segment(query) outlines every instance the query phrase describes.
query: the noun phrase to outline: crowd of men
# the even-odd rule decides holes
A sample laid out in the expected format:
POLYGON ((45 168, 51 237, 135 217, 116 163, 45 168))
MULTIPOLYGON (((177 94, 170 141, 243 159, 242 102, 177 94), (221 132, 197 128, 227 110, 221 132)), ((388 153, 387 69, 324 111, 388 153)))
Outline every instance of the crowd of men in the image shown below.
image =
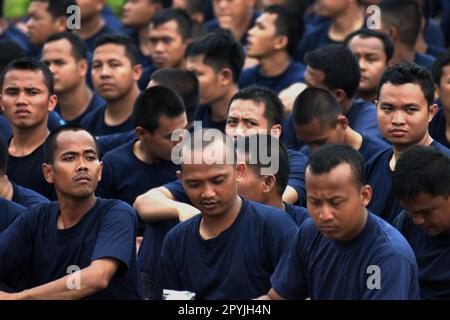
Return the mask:
POLYGON ((126 0, 120 17, 115 15, 103 0, 30 0, 26 16, 18 21, 0 20, 0 299, 136 299, 159 300, 168 296, 201 299, 450 299, 450 49, 450 2, 442 0, 126 0), (81 22, 78 28, 69 23, 67 8, 78 4, 81 22), (373 4, 379 12, 375 24, 367 8, 373 4))

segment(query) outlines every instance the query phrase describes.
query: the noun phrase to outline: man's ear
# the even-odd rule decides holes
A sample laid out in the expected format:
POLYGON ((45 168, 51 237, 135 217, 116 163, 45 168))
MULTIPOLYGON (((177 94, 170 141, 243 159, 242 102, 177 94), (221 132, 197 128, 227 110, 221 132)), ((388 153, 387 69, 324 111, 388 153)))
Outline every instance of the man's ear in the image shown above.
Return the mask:
POLYGON ((282 36, 277 36, 274 43, 274 48, 277 50, 282 50, 286 48, 287 48, 289 41, 288 37, 284 35, 282 36))
POLYGON ((437 112, 438 110, 438 105, 436 104, 434 104, 430 106, 429 111, 429 121, 430 123, 437 112))
POLYGON ((245 170, 247 170, 247 167, 245 163, 241 162, 236 165, 236 179, 242 179, 245 173, 245 170))
POLYGON ((99 169, 97 180, 98 179, 97 181, 100 182, 102 178, 103 167, 103 163, 101 160, 99 163, 100 168, 99 169))
POLYGON ((77 62, 77 66, 81 76, 86 77, 88 70, 89 72, 89 67, 88 63, 86 59, 81 59, 77 62))
POLYGON ((349 126, 349 122, 347 117, 341 114, 339 115, 338 116, 338 120, 337 118, 338 124, 339 125, 341 125, 344 130, 349 126))
POLYGON ((135 129, 135 133, 138 139, 138 140, 142 141, 145 135, 146 131, 145 129, 139 126, 138 125, 135 129))
POLYGON ((42 168, 43 174, 45 179, 48 183, 53 184, 53 173, 51 165, 47 164, 48 163, 44 163, 42 164, 42 168))
POLYGON ((48 112, 49 112, 53 111, 56 106, 57 102, 57 97, 54 93, 53 95, 50 95, 48 103, 48 112))
POLYGON ((268 175, 263 177, 263 184, 262 191, 265 195, 266 194, 270 192, 275 188, 276 188, 276 177, 273 175, 268 175))
POLYGON ((333 92, 336 98, 341 105, 342 103, 347 97, 347 95, 343 89, 337 89, 333 90, 333 92))
POLYGON ((142 65, 139 63, 132 67, 133 77, 134 80, 137 81, 141 78, 142 72, 142 65))
POLYGON ((231 69, 227 68, 222 68, 224 69, 221 69, 218 75, 219 81, 219 83, 223 86, 228 86, 232 81, 233 83, 233 75, 231 69))
POLYGON ((282 130, 282 125, 280 124, 275 124, 277 125, 274 125, 270 128, 271 132, 267 133, 273 136, 278 139, 280 138, 282 130))
POLYGON ((363 205, 366 206, 369 204, 372 197, 372 189, 370 185, 366 185, 362 187, 361 192, 361 200, 363 205))
POLYGON ((182 172, 179 170, 177 170, 176 173, 177 178, 180 180, 182 179, 182 172))

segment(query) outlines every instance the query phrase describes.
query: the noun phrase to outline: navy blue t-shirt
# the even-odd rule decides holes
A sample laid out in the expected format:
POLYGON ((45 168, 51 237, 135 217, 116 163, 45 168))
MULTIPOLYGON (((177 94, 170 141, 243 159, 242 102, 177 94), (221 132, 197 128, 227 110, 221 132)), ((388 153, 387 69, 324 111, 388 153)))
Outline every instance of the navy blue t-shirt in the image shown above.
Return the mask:
POLYGON ((98 136, 97 139, 100 149, 100 154, 102 158, 107 152, 108 152, 131 141, 136 139, 135 130, 131 130, 126 132, 108 135, 98 136))
POLYGON ((9 122, 4 116, 0 114, 0 139, 2 139, 5 144, 7 143, 12 136, 13 135, 12 130, 12 129, 9 122))
MULTIPOLYGON (((392 224, 395 219, 403 209, 398 198, 391 192, 392 178, 392 171, 390 168, 389 163, 393 155, 393 149, 387 149, 369 160, 366 165, 366 177, 370 186, 372 187, 373 191, 372 198, 368 206, 369 210, 383 218, 387 221, 392 224)), ((435 141, 433 141, 431 145, 443 153, 450 156, 450 150, 435 141)))
POLYGON ((271 279, 272 286, 277 293, 287 299, 304 299, 308 297, 315 299, 418 299, 420 295, 418 280, 418 272, 414 254, 407 242, 397 230, 375 215, 369 213, 365 226, 358 236, 350 241, 344 242, 324 237, 311 219, 305 221, 283 257, 271 279), (369 277, 378 275, 372 268, 378 270, 380 289, 373 288, 372 285, 376 285, 376 281, 369 277))
MULTIPOLYGON (((348 119, 350 127, 361 134, 382 140, 382 137, 378 127, 376 111, 376 106, 371 102, 358 98, 353 101, 352 106, 346 116, 348 119)), ((292 112, 288 117, 284 124, 281 139, 289 149, 298 150, 305 145, 303 142, 297 139, 294 127, 294 120, 292 112)))
POLYGON ((426 42, 428 46, 432 45, 436 47, 442 48, 446 47, 445 42, 445 38, 443 33, 440 27, 434 20, 430 19, 429 19, 426 26, 424 30, 424 34, 425 42, 426 42))
MULTIPOLYGON (((364 158, 366 162, 377 154, 384 150, 392 148, 388 143, 383 140, 377 139, 367 135, 362 135, 363 140, 361 146, 358 151, 364 158)), ((311 154, 311 148, 306 145, 299 150, 309 158, 311 154)))
POLYGON ((11 181, 12 186, 13 188, 13 192, 12 201, 27 208, 36 205, 49 202, 47 198, 40 194, 30 189, 20 186, 15 183, 11 181))
POLYGON ((57 111, 53 111, 49 113, 48 118, 47 126, 50 132, 61 126, 66 124, 66 121, 61 117, 57 111))
POLYGON ((106 107, 101 107, 95 111, 85 116, 80 125, 87 129, 95 135, 98 136, 126 132, 134 129, 131 116, 126 120, 122 123, 116 126, 110 126, 105 123, 105 111, 106 107))
POLYGON ((6 173, 11 181, 19 185, 34 190, 50 200, 55 199, 54 188, 52 184, 47 183, 42 172, 42 165, 44 161, 44 155, 43 144, 37 148, 29 155, 22 157, 16 157, 9 154, 9 158, 6 173))
POLYGON ((450 299, 450 233, 443 232, 435 236, 430 236, 423 232, 420 227, 414 224, 414 223, 404 210, 396 219, 394 223, 395 227, 400 231, 409 243, 413 250, 418 264, 419 272, 419 282, 422 299, 450 299))
POLYGON ((135 239, 136 235, 136 215, 133 209, 126 203, 116 200, 106 200, 98 198, 93 208, 73 227, 62 230, 57 229, 57 218, 60 212, 59 203, 55 202, 33 207, 29 212, 20 216, 11 227, 0 235, 0 280, 11 287, 21 290, 38 286, 66 276, 68 267, 77 266, 81 269, 88 267, 93 261, 104 258, 113 258, 120 262, 120 267, 112 278, 107 288, 92 295, 87 299, 142 299, 142 292, 137 268, 135 239), (20 280, 20 288, 9 283, 9 279, 13 279, 16 274, 21 274, 25 271, 30 276, 25 280, 20 280))
POLYGON ((0 41, 8 40, 12 41, 21 47, 21 48, 26 56, 27 55, 31 52, 30 44, 28 41, 27 36, 12 24, 9 24, 6 30, 3 31, 0 35, 0 41))
POLYGON ((16 218, 26 211, 26 208, 14 202, 1 198, 0 199, 0 233, 6 229, 13 223, 16 218))
MULTIPOLYGON (((106 103, 103 99, 95 93, 93 91, 93 94, 88 106, 86 110, 80 115, 76 118, 72 120, 65 120, 66 123, 80 125, 82 121, 86 116, 95 111, 103 107, 106 103)), ((60 110, 59 105, 58 104, 55 109, 59 114, 60 110)))
POLYGON ((196 299, 204 300, 229 299, 250 299, 258 297, 266 293, 270 288, 270 277, 297 229, 296 225, 284 211, 268 206, 242 199, 242 207, 236 219, 231 226, 212 239, 205 240, 200 236, 199 227, 202 217, 198 215, 174 227, 166 236, 161 254, 161 266, 158 278, 158 289, 188 290, 196 293, 196 299))
MULTIPOLYGON (((151 189, 177 179, 175 171, 179 170, 179 166, 174 164, 170 161, 162 161, 158 163, 151 164, 147 164, 139 160, 132 151, 135 140, 134 140, 106 154, 103 158, 103 174, 96 193, 103 198, 111 198, 123 200, 131 205, 134 203, 136 197, 146 192, 151 189)), ((156 279, 156 274, 162 243, 166 234, 178 221, 177 219, 171 219, 166 221, 155 223, 147 223, 145 226, 144 237, 140 247, 138 259, 139 265, 139 270, 148 273, 154 279, 156 279)))
POLYGON ((430 71, 431 71, 433 63, 434 63, 435 59, 434 57, 427 54, 416 52, 415 58, 414 62, 417 64, 422 66, 426 68, 430 71))
POLYGON ((205 128, 212 128, 217 129, 225 133, 226 119, 222 121, 213 121, 211 118, 211 106, 209 105, 201 105, 196 109, 198 110, 195 119, 195 121, 202 121, 202 127, 205 128))
POLYGON ((308 212, 306 208, 299 206, 295 206, 289 203, 285 202, 284 201, 285 208, 285 212, 293 219, 297 226, 300 226, 304 221, 310 217, 308 212))
POLYGON ((439 109, 435 115, 430 123, 429 128, 429 132, 431 137, 441 144, 448 148, 450 148, 450 141, 447 140, 446 131, 446 120, 445 113, 443 109, 439 109))
POLYGON ((305 65, 297 62, 291 62, 286 70, 279 75, 274 77, 267 77, 262 75, 260 71, 260 65, 258 65, 244 69, 241 74, 239 80, 239 86, 241 89, 247 87, 251 85, 258 85, 266 87, 278 93, 295 83, 304 82, 305 65))

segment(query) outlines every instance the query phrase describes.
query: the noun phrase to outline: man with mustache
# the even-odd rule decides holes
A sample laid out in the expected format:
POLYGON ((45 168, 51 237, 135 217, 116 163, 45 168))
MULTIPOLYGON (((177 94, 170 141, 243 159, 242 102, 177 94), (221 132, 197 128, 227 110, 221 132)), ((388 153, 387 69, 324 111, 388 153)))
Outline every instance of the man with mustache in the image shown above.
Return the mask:
POLYGON ((14 293, 0 292, 0 299, 139 299, 142 295, 137 268, 135 239, 136 235, 137 222, 135 213, 129 205, 118 200, 106 200, 95 197, 94 192, 101 177, 102 165, 98 156, 98 146, 94 136, 79 126, 68 125, 51 132, 44 145, 45 159, 42 169, 46 180, 55 186, 58 201, 33 207, 28 213, 19 217, 0 237, 0 288, 14 293))

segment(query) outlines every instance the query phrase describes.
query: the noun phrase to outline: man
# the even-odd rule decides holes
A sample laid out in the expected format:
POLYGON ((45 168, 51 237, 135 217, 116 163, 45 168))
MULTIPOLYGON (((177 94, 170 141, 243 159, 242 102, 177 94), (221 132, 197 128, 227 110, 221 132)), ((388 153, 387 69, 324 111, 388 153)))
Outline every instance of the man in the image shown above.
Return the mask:
POLYGON ((371 198, 371 187, 365 183, 363 159, 359 153, 351 147, 342 145, 328 145, 320 148, 310 157, 306 171, 306 180, 308 195, 308 211, 312 218, 305 221, 300 228, 295 238, 279 263, 271 279, 272 287, 265 298, 276 299, 356 299, 417 299, 420 295, 418 283, 418 272, 414 254, 407 242, 397 230, 365 208, 371 198))
POLYGON ((66 123, 75 124, 80 124, 83 119, 89 114, 103 107, 105 102, 87 86, 86 77, 89 68, 87 58, 87 52, 83 41, 73 33, 66 32, 51 35, 44 44, 42 54, 41 61, 47 65, 53 74, 55 81, 55 92, 58 97, 58 103, 55 109, 62 116, 66 123))
POLYGON ((357 96, 367 101, 373 102, 376 97, 376 88, 383 72, 389 65, 389 63, 393 56, 394 50, 392 42, 386 34, 374 30, 366 29, 362 29, 352 33, 346 38, 344 42, 350 49, 358 59, 361 75, 358 89, 357 96))
POLYGON ((417 1, 403 0, 383 0, 379 5, 381 22, 380 31, 386 33, 391 38, 394 45, 394 54, 390 64, 405 62, 414 62, 430 70, 435 58, 423 53, 416 52, 415 47, 421 26, 423 14, 417 1))
POLYGON ((7 168, 7 174, 10 179, 17 184, 31 189, 50 199, 53 199, 53 187, 47 183, 42 174, 41 166, 43 161, 43 144, 49 133, 47 126, 48 115, 55 107, 57 100, 54 90, 54 81, 51 73, 47 66, 38 61, 26 57, 12 62, 7 66, 0 77, 1 93, 0 102, 5 115, 12 127, 13 135, 8 144, 9 160, 7 168))
POLYGON ((233 34, 234 38, 245 46, 247 44, 246 39, 247 41, 246 35, 248 31, 254 24, 258 14, 254 9, 256 0, 233 0, 229 1, 217 0, 213 0, 212 3, 215 20, 208 21, 206 24, 206 29, 210 32, 220 28, 229 30, 233 34))
POLYGON ((245 171, 237 179, 238 194, 243 197, 249 200, 278 208, 288 213, 299 227, 309 216, 307 211, 304 207, 296 206, 282 200, 283 195, 288 183, 290 171, 290 162, 287 149, 282 145, 278 139, 270 135, 262 134, 239 137, 237 140, 237 156, 245 155, 245 171), (264 172, 264 169, 270 169, 270 165, 278 170, 267 170, 270 172, 264 172), (267 156, 271 158, 269 163, 263 158, 267 156), (274 165, 277 160, 277 166, 274 165))
POLYGON ((7 145, 0 140, 0 197, 5 199, 16 203, 22 206, 27 208, 32 206, 38 204, 49 202, 47 198, 32 190, 18 185, 9 179, 6 173, 8 162, 8 150, 7 145))
POLYGON ((245 164, 228 163, 223 161, 230 156, 234 162, 234 148, 232 140, 216 130, 221 135, 211 141, 202 136, 198 143, 187 143, 183 146, 181 157, 182 161, 181 170, 177 174, 182 181, 188 197, 201 214, 176 226, 167 234, 162 248, 160 269, 158 279, 158 288, 194 292, 197 299, 249 299, 256 296, 270 287, 269 278, 297 228, 291 218, 284 212, 278 209, 249 201, 238 196, 236 177, 242 174, 245 164), (206 164, 207 159, 211 156, 219 153, 223 156, 213 158, 212 164, 206 164), (200 162, 191 161, 198 158, 200 162))
POLYGON ((365 9, 361 0, 321 0, 316 2, 316 11, 320 17, 329 18, 322 22, 312 27, 305 33, 298 46, 296 54, 296 60, 303 62, 305 54, 315 50, 325 45, 342 43, 347 36, 351 33, 362 28, 365 22, 365 9))
POLYGON ((189 16, 184 10, 180 9, 169 8, 157 12, 151 19, 149 27, 149 42, 152 61, 155 68, 185 68, 185 62, 184 55, 187 47, 191 40, 192 26, 192 22, 189 16))
POLYGON ((446 147, 450 149, 450 53, 447 53, 437 58, 432 68, 432 73, 434 82, 437 87, 437 90, 441 106, 431 122, 429 128, 431 137, 446 147))
POLYGON ((114 33, 121 34, 124 32, 123 26, 120 25, 120 21, 118 21, 119 26, 115 26, 106 22, 106 17, 102 15, 102 11, 105 5, 105 0, 75 0, 80 10, 80 28, 75 28, 73 32, 84 41, 89 54, 93 52, 97 39, 106 34, 114 33))
POLYGON ((74 0, 32 0, 29 5, 28 10, 28 19, 26 24, 27 30, 27 36, 30 43, 35 46, 32 56, 39 59, 41 49, 48 37, 55 33, 66 31, 67 25, 67 9, 68 7, 76 4, 74 0))
MULTIPOLYGON (((305 76, 305 82, 310 87, 316 87, 326 89, 333 93, 341 106, 343 114, 347 117, 350 126, 357 132, 375 137, 381 137, 376 121, 376 106, 371 102, 360 99, 353 99, 356 93, 360 82, 360 71, 357 59, 349 49, 343 45, 339 44, 325 46, 308 53, 305 57, 305 61, 307 65, 305 76)), ((298 141, 295 136, 295 132, 293 126, 292 114, 287 121, 285 134, 282 139, 288 147, 297 150, 302 146, 302 142, 298 141)))
POLYGON ((85 117, 81 123, 82 126, 88 129, 96 135, 105 135, 129 131, 133 129, 131 117, 133 105, 139 93, 137 82, 141 75, 142 69, 137 60, 137 51, 129 37, 113 34, 108 34, 100 37, 95 44, 92 63, 92 75, 94 87, 98 94, 106 101, 106 105, 85 117))
POLYGON ((419 269, 419 282, 422 299, 450 299, 450 274, 447 267, 450 262, 450 158, 433 148, 422 146, 414 146, 409 148, 400 156, 392 177, 392 190, 399 198, 405 209, 396 219, 394 224, 408 241, 415 254, 419 269))
POLYGON ((98 149, 95 138, 81 127, 69 125, 53 131, 46 141, 45 148, 45 162, 43 166, 43 172, 48 182, 55 185, 58 201, 35 207, 26 214, 18 218, 0 237, 0 282, 12 289, 14 293, 0 293, 0 299, 139 299, 141 295, 137 270, 135 251, 136 217, 131 207, 117 200, 96 199, 94 192, 101 177, 102 165, 98 158, 98 149), (66 274, 78 270, 79 281, 73 280, 75 274, 66 274), (25 275, 18 280, 17 275, 25 275))
POLYGON ((258 60, 258 65, 253 67, 247 68, 242 71, 239 81, 239 87, 244 88, 252 84, 265 86, 278 93, 292 85, 299 82, 304 82, 304 75, 305 69, 304 65, 293 61, 292 57, 295 51, 297 44, 297 39, 300 39, 303 31, 303 22, 285 7, 274 5, 265 8, 263 12, 257 19, 255 24, 248 32, 247 56, 258 60))
POLYGON ((299 150, 308 156, 317 148, 326 144, 343 144, 348 145, 359 151, 366 161, 378 153, 390 147, 389 145, 380 139, 374 138, 368 135, 363 135, 353 130, 349 125, 347 117, 343 115, 340 105, 334 96, 328 90, 317 88, 307 88, 298 96, 294 104, 293 114, 295 131, 299 140, 303 141, 306 145, 299 150))
POLYGON ((195 120, 202 121, 203 128, 213 128, 218 129, 224 132, 227 118, 229 102, 233 96, 238 90, 238 81, 244 62, 244 54, 243 47, 235 40, 229 32, 223 31, 210 33, 201 38, 194 40, 188 47, 186 53, 186 63, 187 69, 193 72, 198 78, 200 85, 200 106, 195 120))
POLYGON ((428 132, 428 126, 437 110, 437 105, 433 104, 435 88, 431 74, 425 68, 413 63, 403 63, 392 66, 384 72, 377 89, 377 110, 378 124, 383 137, 393 146, 369 160, 367 164, 367 171, 368 183, 373 187, 373 195, 372 200, 368 207, 371 211, 391 223, 402 210, 400 202, 391 191, 391 178, 397 161, 401 154, 409 147, 415 145, 433 146, 445 154, 450 154, 449 150, 431 138, 428 132))

